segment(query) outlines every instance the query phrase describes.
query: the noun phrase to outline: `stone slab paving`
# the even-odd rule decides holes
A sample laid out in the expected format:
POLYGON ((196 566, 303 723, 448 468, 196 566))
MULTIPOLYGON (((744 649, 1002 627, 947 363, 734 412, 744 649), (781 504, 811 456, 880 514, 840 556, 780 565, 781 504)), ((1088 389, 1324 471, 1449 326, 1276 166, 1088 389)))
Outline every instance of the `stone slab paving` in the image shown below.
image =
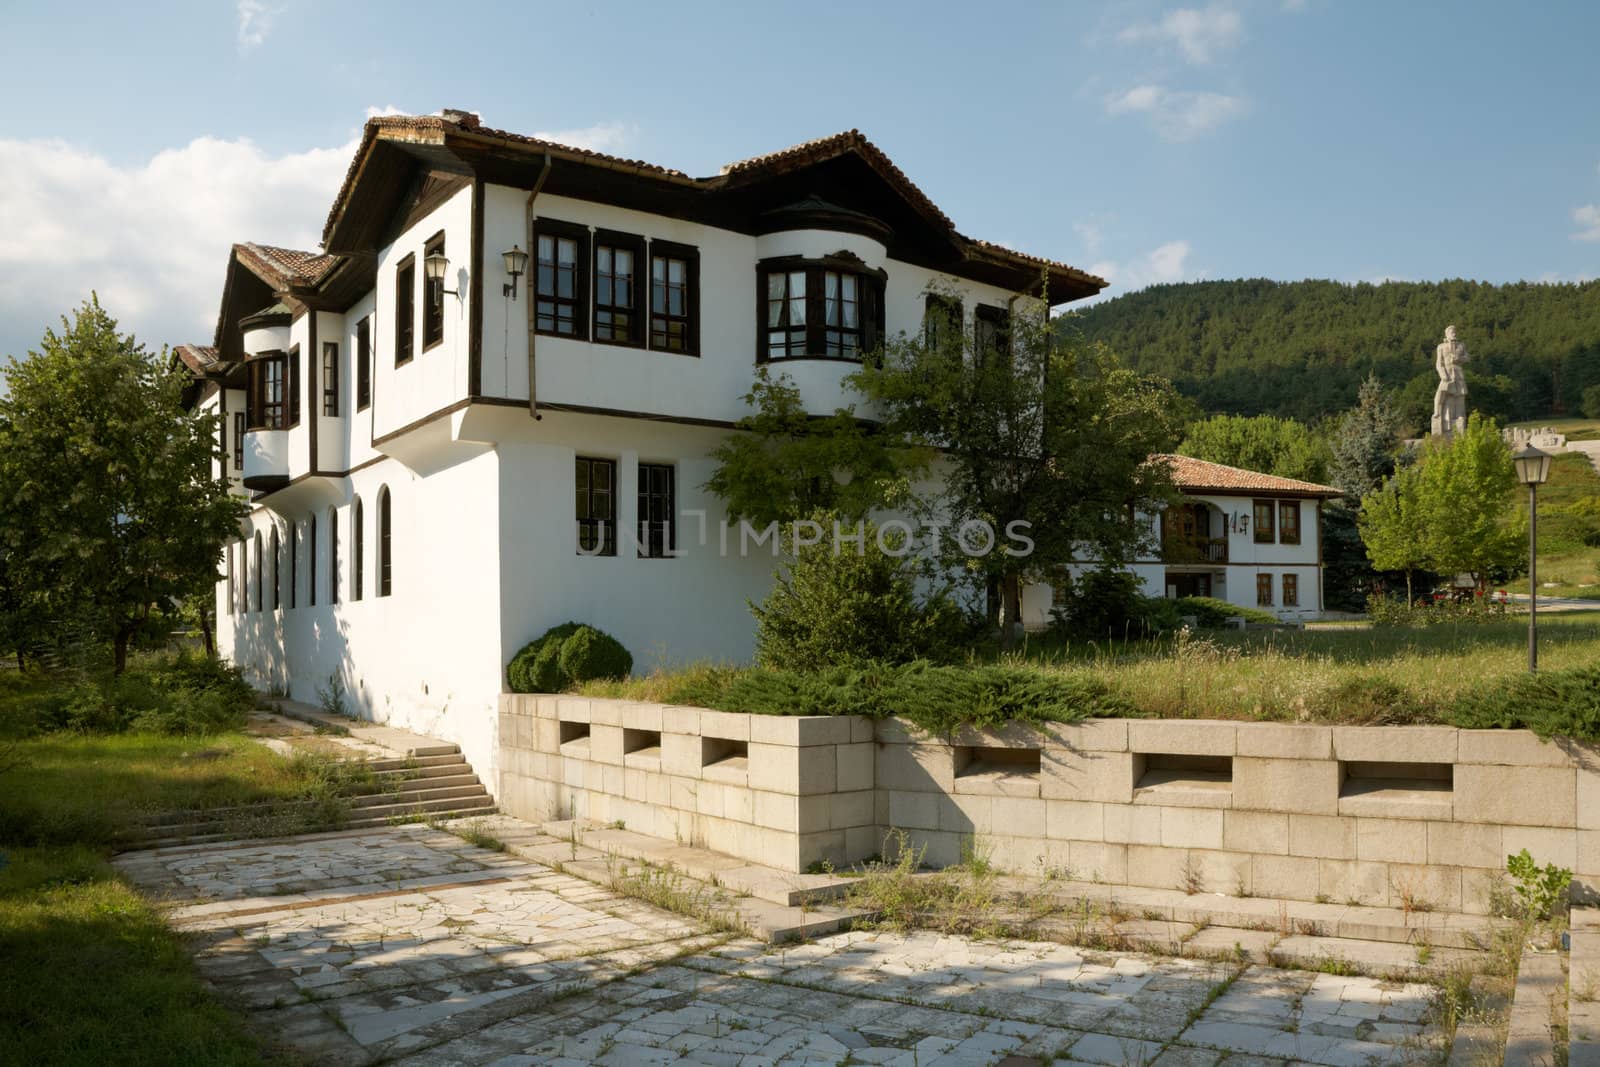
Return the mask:
POLYGON ((850 932, 799 945, 775 946, 709 933, 692 922, 541 863, 482 849, 426 825, 125 854, 117 863, 143 890, 165 903, 171 922, 191 936, 201 973, 261 1027, 312 1062, 335 1064, 477 1065, 690 1063, 739 1067, 778 1064, 1141 1064, 1175 1067, 1243 1067, 1309 1062, 1334 1067, 1439 1061, 1443 1038, 1427 1019, 1432 987, 1253 965, 1082 949, 1051 942, 982 942, 930 933, 850 932))

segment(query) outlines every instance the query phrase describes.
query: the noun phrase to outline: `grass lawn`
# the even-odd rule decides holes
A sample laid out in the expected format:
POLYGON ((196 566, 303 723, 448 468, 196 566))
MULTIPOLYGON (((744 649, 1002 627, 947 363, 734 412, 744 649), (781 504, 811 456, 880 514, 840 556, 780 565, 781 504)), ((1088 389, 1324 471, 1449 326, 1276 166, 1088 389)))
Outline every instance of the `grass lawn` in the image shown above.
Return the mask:
MULTIPOLYGON (((1539 489, 1539 573, 1542 594, 1600 600, 1600 475, 1586 457, 1578 454, 1561 454, 1553 457, 1549 481, 1539 489)), ((1510 586, 1517 591, 1526 592, 1526 577, 1510 586)), ((1520 491, 1519 502, 1525 503, 1525 491, 1520 491)))
POLYGON ((0 670, 0 1064, 253 1064, 272 1062, 238 1017, 212 998, 197 979, 185 943, 109 866, 110 843, 144 814, 196 807, 215 807, 318 795, 324 776, 315 760, 284 760, 236 730, 192 737, 130 731, 119 733, 42 732, 40 709, 62 698, 63 681, 0 670))
MULTIPOLYGON (((980 690, 1011 689, 1028 679, 1059 685, 1069 706, 1078 694, 1106 693, 1126 714, 1161 717, 1357 723, 1455 721, 1456 705, 1476 696, 1519 711, 1527 695, 1513 688, 1526 682, 1526 615, 1509 615, 1504 622, 1462 623, 1413 629, 1361 626, 1293 631, 1203 631, 1199 635, 1148 640, 1062 643, 1035 634, 1019 653, 999 659, 1018 679, 978 683, 980 690)), ((618 682, 590 682, 582 692, 668 703, 692 703, 689 697, 726 709, 796 714, 796 706, 825 707, 834 681, 748 669, 699 666, 618 682)), ((1562 670, 1600 665, 1600 610, 1540 616, 1540 678, 1559 679, 1562 670)), ((1577 680, 1578 701, 1560 692, 1544 701, 1558 707, 1586 707, 1600 699, 1577 680)), ((949 694, 969 697, 957 678, 949 694)), ((986 663, 977 659, 970 666, 980 674, 986 663)))

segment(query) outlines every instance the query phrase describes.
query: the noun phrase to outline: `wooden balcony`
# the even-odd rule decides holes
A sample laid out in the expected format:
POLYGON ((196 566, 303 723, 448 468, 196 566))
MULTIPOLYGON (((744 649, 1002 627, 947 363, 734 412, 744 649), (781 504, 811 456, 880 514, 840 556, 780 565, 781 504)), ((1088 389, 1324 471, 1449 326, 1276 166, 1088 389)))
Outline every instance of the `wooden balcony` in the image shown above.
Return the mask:
POLYGON ((1163 543, 1162 560, 1168 564, 1224 564, 1228 562, 1228 539, 1224 537, 1215 538, 1205 537, 1169 537, 1163 543))

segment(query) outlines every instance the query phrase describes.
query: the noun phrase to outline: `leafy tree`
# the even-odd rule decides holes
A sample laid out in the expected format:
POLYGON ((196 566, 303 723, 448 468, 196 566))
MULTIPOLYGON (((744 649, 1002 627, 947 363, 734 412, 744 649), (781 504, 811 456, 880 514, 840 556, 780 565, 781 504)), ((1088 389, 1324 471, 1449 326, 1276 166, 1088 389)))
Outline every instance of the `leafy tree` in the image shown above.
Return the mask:
POLYGON ((1432 569, 1442 574, 1470 573, 1481 590, 1494 575, 1518 572, 1525 553, 1526 513, 1512 512, 1511 501, 1518 484, 1509 450, 1493 420, 1473 414, 1464 430, 1445 442, 1429 444, 1418 470, 1424 543, 1432 569))
POLYGON ((1582 394, 1582 411, 1585 416, 1592 419, 1600 419, 1600 384, 1587 387, 1582 394))
POLYGON ((1006 330, 998 334, 976 324, 965 330, 944 327, 890 341, 880 361, 870 361, 851 380, 875 405, 891 435, 913 444, 940 448, 944 489, 940 510, 955 531, 965 523, 984 523, 993 532, 996 547, 986 554, 968 555, 955 535, 940 539, 947 556, 975 578, 996 586, 1006 622, 1001 639, 1009 646, 1020 618, 1021 586, 1079 558, 1097 558, 1110 564, 1130 558, 1150 537, 1148 525, 1134 518, 1137 512, 1151 513, 1170 493, 1169 472, 1147 462, 1150 455, 1170 448, 1177 435, 1178 400, 1167 382, 1122 368, 1103 346, 1086 343, 1075 331, 1052 323, 1042 302, 1027 302, 1015 307, 1006 330), (1012 531, 1024 531, 1033 548, 1007 537, 1012 531))
POLYGON ((1359 499, 1378 487, 1394 472, 1404 426, 1403 417, 1375 376, 1369 376, 1359 389, 1357 406, 1341 416, 1332 434, 1330 476, 1332 484, 1351 498, 1359 499))
POLYGON ((1380 487, 1363 497, 1358 522, 1359 530, 1368 558, 1377 570, 1405 572, 1408 605, 1414 599, 1413 574, 1428 567, 1430 560, 1426 543, 1427 509, 1423 506, 1420 469, 1411 467, 1398 471, 1380 487))
POLYGON ((1190 425, 1178 451, 1182 454, 1209 461, 1289 478, 1320 483, 1327 477, 1328 446, 1313 435, 1305 425, 1293 419, 1267 415, 1251 416, 1217 415, 1190 425))
POLYGON ((757 525, 792 522, 820 511, 832 513, 851 523, 866 517, 874 509, 908 502, 911 478, 928 464, 927 451, 897 447, 857 417, 853 408, 839 409, 826 418, 808 415, 798 390, 787 376, 774 377, 762 366, 745 401, 754 411, 736 424, 741 433, 730 435, 712 454, 719 464, 705 487, 725 502, 730 518, 747 520, 757 525))
POLYGON ((115 671, 123 671, 130 643, 156 613, 170 611, 184 597, 215 588, 222 543, 237 532, 245 504, 229 495, 226 479, 213 477, 211 463, 218 458, 218 416, 184 412, 180 399, 184 379, 130 336, 123 334, 93 296, 62 327, 45 333, 40 350, 8 366, 9 395, 0 399, 0 546, 9 579, 29 606, 27 643, 43 643, 46 627, 56 635, 79 628, 112 646, 115 671))

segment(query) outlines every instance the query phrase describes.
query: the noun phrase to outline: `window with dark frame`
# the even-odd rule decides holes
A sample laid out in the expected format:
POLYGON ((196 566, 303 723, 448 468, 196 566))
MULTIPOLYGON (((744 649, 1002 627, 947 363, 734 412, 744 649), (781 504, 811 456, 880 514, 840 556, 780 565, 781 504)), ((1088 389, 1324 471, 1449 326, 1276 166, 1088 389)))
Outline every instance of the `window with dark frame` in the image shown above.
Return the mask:
POLYGON ((1010 360, 1010 313, 1006 308, 990 305, 979 304, 975 309, 974 340, 974 357, 978 364, 982 365, 992 359, 1010 360))
POLYGON ((534 225, 535 256, 533 285, 535 302, 535 332, 582 340, 587 339, 588 321, 588 253, 589 233, 586 227, 549 219, 536 219, 534 225))
MULTIPOLYGON (((247 363, 247 429, 266 430, 284 429, 288 425, 286 408, 284 383, 285 357, 279 353, 253 359, 247 363)), ((237 461, 242 468, 242 434, 236 449, 237 461)))
POLYGON ((356 328, 356 396, 357 410, 364 410, 370 405, 371 397, 371 315, 358 320, 356 328))
POLYGON ((675 550, 675 467, 670 464, 639 463, 638 468, 638 550, 640 558, 668 558, 675 550))
POLYGON ((1282 604, 1286 607, 1295 607, 1299 605, 1298 594, 1298 576, 1294 574, 1283 574, 1282 579, 1282 604))
POLYGON ((235 596, 236 580, 236 543, 230 542, 227 547, 227 575, 226 579, 227 601, 230 612, 236 612, 236 600, 235 596))
POLYGON ((271 601, 273 611, 277 611, 281 605, 281 543, 278 525, 274 523, 271 534, 272 572, 272 585, 273 595, 271 601))
POLYGON ((816 261, 781 259, 759 264, 760 321, 757 362, 795 358, 829 358, 858 362, 877 345, 883 334, 883 274, 863 269, 853 269, 838 256, 816 261))
POLYGON ((413 347, 415 284, 415 262, 413 257, 407 256, 397 268, 395 286, 395 363, 397 367, 410 361, 413 356, 413 347))
POLYGON ((353 556, 353 566, 351 588, 351 601, 360 601, 363 597, 364 573, 364 557, 363 504, 358 496, 353 500, 351 522, 351 540, 353 556))
POLYGON ((254 535, 254 562, 253 583, 255 592, 254 605, 254 610, 259 613, 263 608, 263 597, 264 591, 262 537, 258 530, 254 535))
POLYGON ((616 556, 616 515, 615 484, 616 464, 614 460, 583 457, 576 458, 575 478, 576 486, 576 502, 577 550, 580 555, 616 556))
POLYGON ((287 355, 286 388, 287 426, 292 427, 299 426, 301 419, 301 367, 300 350, 298 346, 292 346, 287 355))
POLYGON ((1270 500, 1255 500, 1253 504, 1254 520, 1253 538, 1255 543, 1262 544, 1269 544, 1275 542, 1275 502, 1270 500))
POLYGON ((291 610, 297 606, 298 578, 298 565, 300 538, 298 522, 291 521, 288 525, 288 551, 290 567, 288 587, 288 606, 291 610))
POLYGON ((959 297, 936 293, 930 293, 926 296, 924 318, 924 346, 930 350, 936 351, 953 342, 958 344, 964 327, 964 315, 963 304, 959 297))
POLYGON ((392 592, 392 508, 390 491, 385 487, 380 490, 378 509, 378 544, 379 554, 378 597, 389 597, 392 592))
POLYGON ((243 614, 248 610, 249 583, 248 576, 248 542, 242 539, 239 542, 239 572, 238 576, 239 594, 238 600, 234 607, 236 613, 243 614))
POLYGON ((1271 574, 1258 574, 1256 579, 1257 591, 1257 603, 1259 607, 1273 607, 1273 580, 1271 574))
MULTIPOLYGON (((423 351, 427 350, 442 342, 443 337, 444 309, 443 293, 447 279, 427 282, 423 315, 423 351)), ((424 245, 424 258, 437 254, 445 254, 445 237, 441 231, 424 245)))
POLYGON ((323 412, 325 416, 336 417, 340 415, 339 398, 340 371, 338 353, 338 344, 334 342, 324 342, 322 356, 323 412))
POLYGON ((317 576, 317 524, 315 514, 308 518, 306 538, 308 563, 307 573, 308 577, 308 606, 315 606, 317 602, 316 594, 317 576))
POLYGON ((1278 507, 1278 539, 1281 544, 1297 545, 1301 544, 1300 521, 1300 501, 1280 501, 1278 507))
POLYGON ((664 241, 653 241, 650 246, 651 260, 650 349, 698 356, 698 251, 692 247, 664 241))
POLYGON ((246 415, 242 412, 234 413, 233 442, 233 465, 235 470, 243 470, 244 437, 246 430, 246 415))
POLYGON ((337 605, 339 601, 338 590, 338 554, 337 531, 337 509, 331 506, 328 510, 328 604, 337 605))
POLYGON ((638 236, 601 230, 594 235, 594 269, 593 340, 598 342, 642 347, 644 341, 643 290, 640 284, 639 271, 644 258, 644 241, 638 236))

